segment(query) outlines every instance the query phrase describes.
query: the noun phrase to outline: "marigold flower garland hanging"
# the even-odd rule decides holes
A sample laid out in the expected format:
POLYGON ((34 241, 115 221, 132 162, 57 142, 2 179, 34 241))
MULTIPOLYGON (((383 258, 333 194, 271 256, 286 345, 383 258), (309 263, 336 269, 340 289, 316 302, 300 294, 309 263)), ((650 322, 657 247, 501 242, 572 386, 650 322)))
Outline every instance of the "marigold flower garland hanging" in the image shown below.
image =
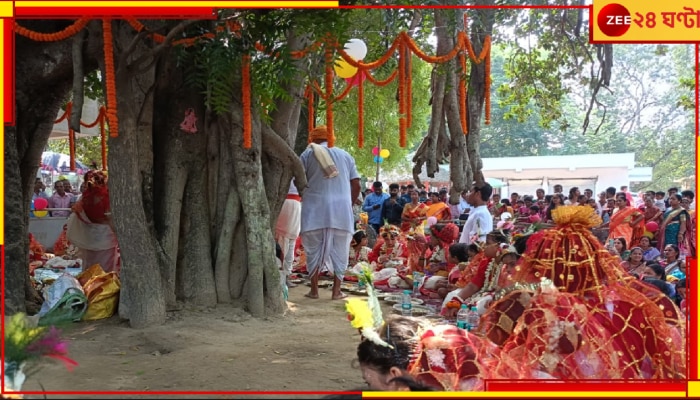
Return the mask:
POLYGON ((61 31, 54 33, 41 33, 30 30, 21 26, 15 21, 14 24, 14 31, 19 35, 27 37, 32 40, 37 41, 44 41, 51 42, 64 40, 71 37, 84 28, 89 23, 90 19, 86 18, 82 18, 77 20, 70 26, 61 31))
POLYGON ((105 78, 105 82, 107 98, 107 109, 106 114, 110 130, 110 137, 114 138, 118 137, 118 121, 116 88, 114 64, 112 27, 112 19, 104 18, 103 23, 104 54, 105 58, 105 70, 106 74, 105 78))
POLYGON ((243 119, 243 147, 247 149, 251 148, 252 144, 252 129, 251 106, 250 60, 250 55, 244 55, 242 59, 242 97, 243 119))

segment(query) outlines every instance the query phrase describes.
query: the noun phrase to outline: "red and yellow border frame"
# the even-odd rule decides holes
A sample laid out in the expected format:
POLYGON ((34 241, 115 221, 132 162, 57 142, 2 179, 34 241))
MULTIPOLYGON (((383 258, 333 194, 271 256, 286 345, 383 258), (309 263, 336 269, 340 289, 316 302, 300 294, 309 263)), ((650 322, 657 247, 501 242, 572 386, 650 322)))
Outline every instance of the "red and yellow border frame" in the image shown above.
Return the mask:
MULTIPOLYGON (((116 18, 124 16, 171 18, 210 18, 215 8, 325 8, 338 7, 338 1, 130 1, 25 1, 0 1, 0 17, 2 21, 0 32, 0 51, 3 55, 3 66, 0 70, 0 87, 4 91, 0 101, 5 127, 15 124, 14 111, 14 40, 13 23, 15 19, 46 18, 76 18, 90 15, 99 18, 111 16, 116 18)), ((592 381, 583 381, 560 383, 547 383, 539 381, 489 381, 485 392, 440 392, 428 394, 432 398, 576 398, 618 397, 623 398, 700 398, 700 379, 698 375, 698 335, 700 324, 698 317, 698 282, 696 270, 688 274, 691 281, 690 299, 692 314, 689 327, 688 367, 688 381, 678 382, 666 382, 662 381, 597 383, 592 381)), ((168 392, 138 392, 134 391, 98 392, 47 391, 43 392, 22 392, 28 395, 137 395, 141 394, 145 396, 157 394, 174 395, 263 395, 326 394, 332 392, 193 392, 186 391, 168 392)), ((695 105, 696 167, 698 149, 697 137, 700 124, 700 114, 698 110, 700 79, 698 72, 700 42, 695 44, 695 105)), ((363 392, 363 398, 425 398, 428 393, 386 392, 363 392)), ((4 317, 4 228, 0 232, 0 253, 2 257, 2 270, 1 295, 3 299, 1 312, 4 317)), ((0 225, 4 226, 4 185, 0 182, 0 225)), ((553 6, 512 6, 511 8, 568 8, 553 6)), ((4 153, 4 135, 0 142, 0 152, 4 153)), ((0 166, 0 171, 4 175, 4 161, 0 166)), ((592 6, 581 6, 589 9, 590 15, 593 11, 592 6)), ((687 44, 687 40, 679 41, 687 44)), ((4 383, 0 382, 4 391, 4 383)), ((2 322, 4 333, 4 318, 2 322)))

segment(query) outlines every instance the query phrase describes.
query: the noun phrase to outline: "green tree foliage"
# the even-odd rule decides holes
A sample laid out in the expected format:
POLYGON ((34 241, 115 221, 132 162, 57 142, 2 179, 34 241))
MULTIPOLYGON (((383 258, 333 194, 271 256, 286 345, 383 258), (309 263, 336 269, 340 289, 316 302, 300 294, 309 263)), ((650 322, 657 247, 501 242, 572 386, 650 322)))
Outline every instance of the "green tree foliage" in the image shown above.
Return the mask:
MULTIPOLYGON (((381 148, 390 150, 390 156, 380 164, 380 176, 388 172, 397 171, 410 171, 411 161, 408 155, 421 140, 427 128, 430 111, 428 99, 431 65, 423 62, 414 56, 412 97, 413 101, 412 124, 407 130, 407 145, 404 149, 399 146, 398 103, 396 99, 397 85, 396 81, 384 87, 376 86, 365 80, 364 103, 364 148, 360 149, 358 145, 357 88, 353 88, 350 94, 343 100, 334 106, 335 128, 337 135, 337 145, 349 151, 354 157, 361 175, 374 178, 376 171, 376 165, 372 151, 381 137, 381 148)), ((321 120, 326 118, 322 115, 321 120)))
MULTIPOLYGON (((560 100, 562 117, 570 124, 568 129, 545 127, 533 101, 528 103, 529 112, 519 113, 522 123, 509 118, 510 101, 499 92, 494 99, 497 104, 492 111, 492 124, 483 129, 484 141, 481 148, 483 157, 497 157, 590 154, 634 152, 638 167, 653 167, 653 181, 633 185, 632 190, 656 189, 663 190, 678 184, 681 179, 695 175, 695 155, 692 110, 682 107, 683 99, 693 97, 693 88, 683 87, 682 82, 691 78, 694 71, 688 68, 693 59, 692 46, 616 45, 611 88, 600 92, 598 99, 601 106, 595 106, 591 114, 591 126, 599 126, 605 113, 605 119, 596 134, 591 129, 584 135, 581 129, 591 94, 587 86, 573 80, 567 82, 569 93, 560 100)), ((508 54, 500 49, 493 52, 493 87, 508 85, 502 66, 508 54)), ((687 181, 692 188, 694 180, 687 181)))

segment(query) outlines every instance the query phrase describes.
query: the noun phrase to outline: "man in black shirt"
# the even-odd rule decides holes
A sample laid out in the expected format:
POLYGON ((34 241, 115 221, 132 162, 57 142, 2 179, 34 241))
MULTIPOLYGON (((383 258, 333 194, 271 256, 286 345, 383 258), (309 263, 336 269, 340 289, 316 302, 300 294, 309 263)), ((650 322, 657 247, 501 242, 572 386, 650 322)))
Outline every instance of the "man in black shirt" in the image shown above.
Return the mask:
POLYGON ((404 203, 399 196, 399 185, 395 183, 389 184, 389 193, 390 197, 384 201, 382 209, 382 221, 385 221, 392 225, 400 226, 402 221, 401 217, 404 207, 404 203))

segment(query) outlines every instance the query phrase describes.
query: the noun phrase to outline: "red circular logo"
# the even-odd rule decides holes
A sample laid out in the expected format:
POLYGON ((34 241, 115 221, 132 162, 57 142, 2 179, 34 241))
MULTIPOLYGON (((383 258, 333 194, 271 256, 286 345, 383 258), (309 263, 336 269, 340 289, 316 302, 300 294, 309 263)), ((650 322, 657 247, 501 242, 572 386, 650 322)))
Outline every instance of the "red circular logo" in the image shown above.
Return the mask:
POLYGON ((627 32, 631 24, 631 19, 630 12, 622 5, 616 3, 612 3, 603 7, 598 14, 597 21, 599 29, 607 36, 616 37, 620 36, 627 32))

